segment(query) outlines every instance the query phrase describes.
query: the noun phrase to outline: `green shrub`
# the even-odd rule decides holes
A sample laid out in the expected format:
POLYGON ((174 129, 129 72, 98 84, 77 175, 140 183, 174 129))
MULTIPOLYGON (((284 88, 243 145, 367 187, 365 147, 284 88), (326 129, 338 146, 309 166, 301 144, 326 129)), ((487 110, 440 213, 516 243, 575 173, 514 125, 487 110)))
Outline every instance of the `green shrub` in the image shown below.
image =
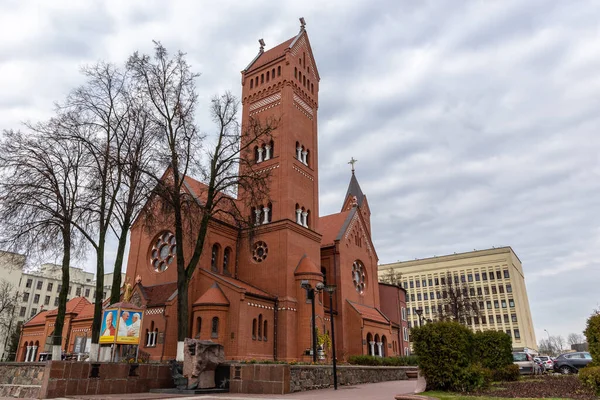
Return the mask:
POLYGON ((482 373, 480 367, 471 368, 472 358, 473 333, 466 327, 455 322, 434 322, 411 330, 414 350, 418 357, 418 364, 427 382, 427 390, 464 391, 476 386, 480 380, 480 375, 477 371, 482 373))
POLYGON ((470 392, 482 389, 485 389, 489 387, 492 379, 492 371, 483 367, 479 364, 472 364, 464 369, 459 376, 459 379, 456 386, 452 390, 460 392, 470 392))
POLYGON ((378 366, 382 365, 382 358, 368 355, 353 355, 348 358, 348 363, 350 364, 357 365, 378 366))
POLYGON ((600 314, 597 310, 593 315, 588 318, 586 326, 584 333, 586 337, 590 353, 593 359, 593 365, 600 366, 600 314))
POLYGON ((581 382, 583 386, 593 391, 598 395, 600 395, 600 367, 591 366, 586 367, 580 370, 578 375, 581 382))
POLYGON ((518 381, 520 377, 519 365, 512 363, 503 367, 491 370, 492 376, 492 380, 497 382, 504 381, 502 382, 511 381, 518 381))
POLYGON ((478 362, 484 367, 493 370, 500 369, 513 364, 512 347, 512 341, 510 336, 503 332, 499 331, 485 331, 483 332, 478 332, 474 334, 473 351, 474 362, 478 362))

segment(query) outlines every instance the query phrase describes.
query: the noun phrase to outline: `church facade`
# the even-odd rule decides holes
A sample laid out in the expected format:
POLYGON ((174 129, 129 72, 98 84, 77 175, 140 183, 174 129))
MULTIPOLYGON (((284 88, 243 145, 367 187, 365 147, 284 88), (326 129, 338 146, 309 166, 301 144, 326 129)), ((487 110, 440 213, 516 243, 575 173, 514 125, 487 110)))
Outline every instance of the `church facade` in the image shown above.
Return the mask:
MULTIPOLYGON (((318 292, 315 299, 315 322, 320 333, 329 333, 332 314, 335 322, 335 340, 338 360, 356 354, 401 355, 408 346, 402 333, 407 322, 402 311, 405 291, 400 287, 385 288, 387 305, 393 315, 385 315, 382 311, 377 271, 378 258, 371 237, 370 208, 354 173, 354 163, 346 196, 340 196, 340 213, 319 216, 318 165, 318 98, 320 77, 303 21, 297 35, 265 52, 262 40, 259 53, 242 72, 242 126, 251 118, 279 118, 280 122, 270 141, 254 149, 254 169, 271 171, 270 202, 247 210, 257 224, 251 241, 225 221, 211 220, 201 259, 189 286, 190 337, 217 342, 223 345, 227 360, 312 360, 308 350, 312 347, 312 304, 302 284, 315 288, 320 283, 336 286, 331 314, 329 293, 318 292)), ((177 272, 174 258, 175 238, 171 226, 147 228, 142 217, 131 228, 130 248, 126 275, 130 282, 135 282, 131 302, 144 308, 140 348, 154 361, 175 359, 177 350, 177 272)), ((201 197, 203 184, 187 177, 185 188, 196 198, 201 197)))

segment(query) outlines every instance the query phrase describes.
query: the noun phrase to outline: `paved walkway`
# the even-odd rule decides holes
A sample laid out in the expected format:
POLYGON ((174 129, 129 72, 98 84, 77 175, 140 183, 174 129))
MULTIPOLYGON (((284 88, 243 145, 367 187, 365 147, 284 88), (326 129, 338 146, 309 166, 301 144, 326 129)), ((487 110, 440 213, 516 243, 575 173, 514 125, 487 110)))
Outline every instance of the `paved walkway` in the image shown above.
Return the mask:
POLYGON ((339 386, 337 392, 333 388, 294 393, 282 395, 234 394, 230 393, 188 396, 147 393, 130 394, 85 396, 69 397, 67 399, 83 399, 88 400, 111 399, 136 400, 149 399, 207 400, 256 400, 260 399, 283 400, 308 400, 313 399, 324 400, 393 400, 395 395, 400 394, 410 394, 414 393, 418 386, 418 381, 414 379, 405 381, 393 381, 352 386, 339 386))

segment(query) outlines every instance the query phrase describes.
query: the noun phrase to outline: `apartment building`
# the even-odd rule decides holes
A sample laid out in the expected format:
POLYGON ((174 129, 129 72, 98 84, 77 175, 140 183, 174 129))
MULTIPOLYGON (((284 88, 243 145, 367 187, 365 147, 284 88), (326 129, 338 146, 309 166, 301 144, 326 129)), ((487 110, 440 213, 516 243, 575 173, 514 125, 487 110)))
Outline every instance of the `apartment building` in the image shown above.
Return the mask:
MULTIPOLYGON (((17 295, 18 288, 26 258, 24 255, 0 250, 0 290, 7 293, 2 293, 2 301, 10 304, 17 295)), ((17 326, 15 319, 17 310, 2 304, 2 313, 0 313, 0 360, 5 360, 7 356, 5 349, 9 347, 10 335, 17 326)))
POLYGON ((444 281, 451 275, 456 283, 468 288, 479 302, 480 316, 469 318, 467 323, 475 331, 496 330, 503 331, 511 336, 514 350, 529 349, 538 349, 534 332, 522 265, 519 259, 511 247, 503 247, 490 249, 380 265, 378 269, 380 278, 391 270, 401 275, 402 285, 407 290, 407 314, 409 327, 418 325, 420 321, 437 320, 444 305, 443 292, 444 281))

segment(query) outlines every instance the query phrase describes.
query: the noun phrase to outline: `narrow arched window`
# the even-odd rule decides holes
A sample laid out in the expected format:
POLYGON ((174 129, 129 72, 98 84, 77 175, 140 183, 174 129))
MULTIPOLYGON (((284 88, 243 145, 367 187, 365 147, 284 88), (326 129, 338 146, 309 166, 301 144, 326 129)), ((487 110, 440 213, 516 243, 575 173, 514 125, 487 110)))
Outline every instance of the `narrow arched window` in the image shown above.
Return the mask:
POLYGON ((270 157, 273 158, 274 156, 274 142, 272 139, 269 143, 271 149, 270 150, 270 157))
POLYGON ((218 272, 218 264, 219 252, 220 246, 216 243, 215 243, 212 248, 211 261, 211 270, 214 272, 218 272))
POLYGON ((219 323, 219 319, 218 317, 214 317, 213 316, 212 321, 211 338, 217 338, 218 336, 219 323))
POLYGON ((265 77, 264 74, 265 73, 261 74, 261 84, 264 84, 265 77))
POLYGON ((250 81, 250 88, 252 89, 254 85, 254 81, 252 78, 250 81))
POLYGON ((265 319, 263 329, 263 340, 266 341, 267 341, 267 322, 265 319))
POLYGON ((281 66, 278 66, 277 69, 277 75, 280 76, 281 76, 281 66))
POLYGON ((303 76, 303 86, 306 87, 306 76, 303 76))
POLYGON ((270 77, 270 73, 268 70, 266 73, 266 82, 269 82, 270 77))
POLYGON ((273 68, 271 73, 272 77, 273 80, 275 77, 275 68, 273 68))
POLYGON ((306 156, 305 163, 308 167, 310 164, 310 152, 307 148, 306 152, 306 156))
POLYGON ((258 87, 259 82, 258 78, 259 79, 257 75, 255 78, 255 86, 258 87))
POLYGON ((257 324, 257 318, 253 319, 252 330, 252 339, 255 340, 256 340, 257 324))
POLYGON ((268 214, 267 215, 267 221, 268 223, 272 222, 273 208, 272 203, 268 203, 267 206, 269 210, 268 214))
POLYGON ((311 93, 314 94, 314 84, 311 84, 311 93))
POLYGON ((196 338, 199 338, 201 333, 201 329, 202 321, 201 317, 197 317, 196 322, 196 338))
POLYGON ((230 273, 229 269, 229 265, 231 256, 231 252, 232 252, 230 247, 227 247, 224 252, 223 259, 223 272, 224 274, 228 274, 230 273))
POLYGON ((258 332, 257 336, 258 340, 262 340, 262 329, 263 319, 262 314, 259 314, 258 321, 258 332))
POLYGON ((294 69, 294 78, 298 78, 297 77, 298 72, 296 66, 294 69))

